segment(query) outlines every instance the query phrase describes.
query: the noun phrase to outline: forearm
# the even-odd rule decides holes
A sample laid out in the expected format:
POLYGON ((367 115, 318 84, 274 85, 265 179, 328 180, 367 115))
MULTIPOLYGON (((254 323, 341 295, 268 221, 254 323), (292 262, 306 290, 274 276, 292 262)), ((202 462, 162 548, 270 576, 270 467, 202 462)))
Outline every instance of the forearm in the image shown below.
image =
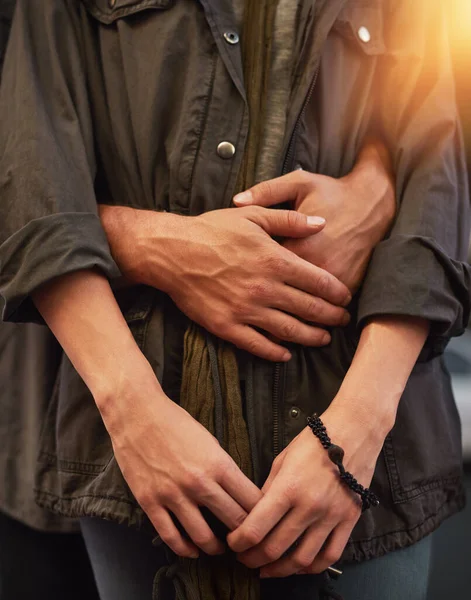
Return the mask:
POLYGON ((166 247, 166 242, 175 230, 175 223, 182 219, 181 216, 163 212, 152 211, 128 207, 99 204, 98 209, 100 219, 107 238, 111 253, 122 274, 121 278, 114 282, 114 288, 138 284, 150 285, 155 288, 168 293, 168 282, 173 276, 170 257, 166 247))
POLYGON ((352 364, 332 405, 335 410, 340 410, 348 418, 382 441, 393 426, 399 402, 412 370, 426 341, 430 326, 428 321, 416 318, 385 316, 373 319, 365 326, 361 334, 359 345, 352 364))
POLYGON ((130 375, 144 374, 158 385, 149 365, 140 351, 120 310, 107 279, 96 271, 80 271, 56 279, 43 287, 35 293, 33 299, 39 311, 92 393, 100 409, 106 412, 111 400, 127 387, 130 375))

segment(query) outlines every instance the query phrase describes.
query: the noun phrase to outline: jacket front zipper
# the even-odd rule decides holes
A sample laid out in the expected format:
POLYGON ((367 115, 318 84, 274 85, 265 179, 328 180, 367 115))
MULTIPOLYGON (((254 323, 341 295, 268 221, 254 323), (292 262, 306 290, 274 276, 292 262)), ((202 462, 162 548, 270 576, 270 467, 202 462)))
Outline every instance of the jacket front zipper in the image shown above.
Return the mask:
MULTIPOLYGON (((285 375, 286 363, 275 363, 272 403, 273 427, 273 452, 275 459, 280 452, 280 408, 284 403, 284 391, 281 384, 282 380, 282 375, 285 375)), ((283 165, 282 175, 286 175, 292 168, 296 137, 307 107, 312 97, 317 81, 320 67, 318 66, 314 74, 307 94, 301 110, 295 123, 283 165)))

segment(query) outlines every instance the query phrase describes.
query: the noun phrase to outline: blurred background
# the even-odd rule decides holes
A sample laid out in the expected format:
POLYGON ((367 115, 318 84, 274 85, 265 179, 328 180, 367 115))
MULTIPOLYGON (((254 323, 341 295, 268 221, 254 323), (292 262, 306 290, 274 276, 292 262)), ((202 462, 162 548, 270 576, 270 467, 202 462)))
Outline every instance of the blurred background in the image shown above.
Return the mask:
MULTIPOLYGON (((468 505, 465 511, 446 522, 436 534, 434 542, 434 557, 429 597, 428 600, 459 599, 471 598, 471 570, 470 566, 471 546, 471 327, 465 335, 452 341, 446 353, 446 363, 451 373, 454 392, 462 420, 463 438, 468 497, 468 505)), ((449 6, 449 18, 450 34, 456 78, 457 96, 462 120, 468 159, 468 171, 471 179, 471 0, 441 0, 449 6)))

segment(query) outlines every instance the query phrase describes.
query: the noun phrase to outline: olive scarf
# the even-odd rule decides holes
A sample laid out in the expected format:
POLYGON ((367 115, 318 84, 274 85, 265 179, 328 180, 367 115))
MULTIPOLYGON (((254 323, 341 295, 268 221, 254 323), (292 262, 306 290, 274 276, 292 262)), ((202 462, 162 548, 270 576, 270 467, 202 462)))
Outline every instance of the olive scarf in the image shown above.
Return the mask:
MULTIPOLYGON (((184 346, 183 376, 180 403, 187 411, 213 434, 247 477, 253 478, 253 465, 247 425, 244 418, 238 366, 233 347, 206 334, 193 323, 186 332, 184 346)), ((255 182, 255 175, 261 142, 263 138, 274 25, 278 0, 245 0, 242 40, 242 51, 245 85, 250 118, 250 127, 237 185, 238 192, 250 188, 255 182)), ((259 600, 260 590, 258 571, 250 570, 237 561, 234 554, 228 550, 224 556, 212 557, 203 555, 196 560, 174 557, 170 567, 159 571, 154 582, 154 598, 162 598, 161 593, 166 580, 171 580, 177 600, 259 600)))

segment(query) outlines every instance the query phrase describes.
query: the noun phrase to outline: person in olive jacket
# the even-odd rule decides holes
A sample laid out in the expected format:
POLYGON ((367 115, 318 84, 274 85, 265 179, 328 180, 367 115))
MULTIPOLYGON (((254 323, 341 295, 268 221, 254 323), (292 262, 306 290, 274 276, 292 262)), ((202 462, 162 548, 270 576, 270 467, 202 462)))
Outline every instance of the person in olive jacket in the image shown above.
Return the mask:
MULTIPOLYGON (((441 3, 374 1, 260 2, 136 0, 18 1, 0 96, 1 292, 5 302, 4 320, 47 322, 66 352, 43 432, 35 496, 41 505, 64 515, 80 517, 102 598, 161 597, 169 576, 179 597, 257 598, 257 579, 297 577, 261 587, 262 597, 310 598, 319 581, 315 576, 341 559, 345 564, 370 559, 379 581, 360 566, 347 566, 338 586, 347 598, 424 597, 431 545, 423 538, 463 506, 459 422, 441 355, 449 338, 462 332, 470 311, 470 268, 464 263, 469 233, 469 203, 441 3), (393 158, 398 212, 392 227, 374 227, 368 218, 341 219, 355 184, 350 172, 368 133, 381 133, 393 158), (345 451, 343 460, 326 452, 327 435, 305 424, 313 412, 320 414, 329 437, 345 451), (152 542, 153 527, 170 551, 183 558, 167 567, 152 542), (219 528, 204 517, 206 508, 231 530, 226 540, 238 561, 224 551, 219 528), (362 513, 359 501, 370 481, 380 505, 362 513), (122 207, 98 212, 97 198, 122 207), (345 467, 361 485, 339 476, 345 467), (289 201, 291 210, 268 208, 289 201)), ((321 593, 335 595, 328 584, 321 593)))
MULTIPOLYGON (((2 443, 0 458, 0 530, 1 598, 32 598, 37 596, 61 599, 66 596, 71 600, 85 598, 90 600, 97 595, 76 520, 60 516, 38 506, 34 501, 34 473, 40 433, 57 376, 61 356, 60 347, 47 327, 30 324, 1 323, 0 328, 0 428, 2 443), (24 578, 23 565, 26 560, 31 566, 30 577, 24 578), (70 583, 72 579, 77 582, 71 590, 70 583)), ((373 207, 377 224, 381 231, 390 216, 393 193, 390 177, 381 162, 385 160, 372 147, 360 155, 353 181, 357 179, 358 202, 362 204, 365 214, 371 218, 373 207), (359 194, 366 185, 368 189, 367 203, 359 194)), ((2 66, 15 3, 3 0, 0 4, 0 58, 2 66)), ((372 248, 374 242, 368 239, 368 247, 372 248)), ((349 195, 354 196, 356 190, 352 187, 349 195)), ((344 206, 345 217, 349 208, 344 206)))

